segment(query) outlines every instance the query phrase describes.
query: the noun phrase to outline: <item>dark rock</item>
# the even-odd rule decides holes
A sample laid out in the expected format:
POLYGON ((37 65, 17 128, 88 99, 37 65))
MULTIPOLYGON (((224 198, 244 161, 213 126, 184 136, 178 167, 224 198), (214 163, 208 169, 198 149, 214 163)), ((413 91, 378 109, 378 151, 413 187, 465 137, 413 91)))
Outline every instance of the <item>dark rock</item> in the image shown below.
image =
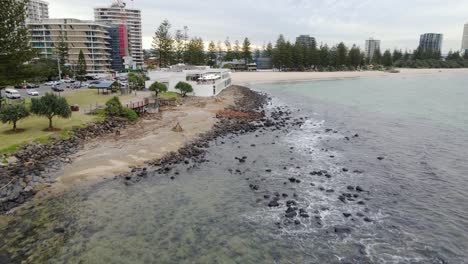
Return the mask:
POLYGON ((363 220, 366 222, 373 222, 373 220, 367 217, 366 216, 363 220))
POLYGON ((381 161, 385 159, 384 157, 377 157, 377 159, 381 161))
POLYGON ((355 189, 355 187, 353 186, 347 186, 347 189, 351 191, 354 191, 355 189))
POLYGON ((342 226, 335 226, 334 228, 334 232, 338 234, 346 234, 351 233, 352 229, 348 227, 342 226))
POLYGON ((350 171, 346 168, 343 168, 342 170, 343 172, 347 172, 350 171))
POLYGON ((278 201, 277 200, 273 200, 269 202, 268 206, 271 207, 278 207, 279 205, 278 201))
POLYGON ((55 227, 53 231, 56 233, 65 233, 65 229, 62 227, 57 227, 56 229, 55 227))
POLYGON ((290 212, 285 214, 285 217, 288 218, 293 218, 297 216, 297 212, 296 211, 292 211, 290 212))
POLYGON ((360 186, 356 186, 356 191, 359 192, 364 192, 364 189, 360 186))
POLYGON ((343 213, 343 216, 347 218, 351 217, 353 215, 350 213, 343 213))

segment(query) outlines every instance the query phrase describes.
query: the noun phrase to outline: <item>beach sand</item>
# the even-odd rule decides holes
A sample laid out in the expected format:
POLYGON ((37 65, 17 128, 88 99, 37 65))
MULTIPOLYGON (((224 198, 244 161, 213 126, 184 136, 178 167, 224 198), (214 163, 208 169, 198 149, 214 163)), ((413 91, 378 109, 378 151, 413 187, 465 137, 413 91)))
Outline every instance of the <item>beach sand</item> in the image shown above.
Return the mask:
POLYGON ((154 115, 150 118, 144 119, 122 131, 120 135, 112 135, 87 142, 81 150, 71 157, 72 162, 66 165, 55 175, 56 181, 51 187, 44 190, 38 197, 43 197, 62 192, 78 184, 93 184, 122 173, 129 172, 133 166, 142 166, 145 162, 163 157, 167 153, 177 150, 201 134, 209 131, 217 121, 216 114, 227 107, 234 105, 235 101, 238 96, 236 89, 227 89, 216 97, 204 98, 194 97, 185 99, 182 105, 168 109, 154 115), (183 132, 176 132, 172 131, 178 122, 183 127, 183 132))
POLYGON ((468 74, 468 69, 399 69, 401 73, 393 73, 376 71, 346 72, 275 72, 271 71, 253 72, 236 72, 232 74, 233 82, 235 84, 248 86, 249 84, 262 83, 287 82, 296 81, 324 80, 367 77, 392 76, 397 75, 401 76, 424 75, 449 74, 468 74))

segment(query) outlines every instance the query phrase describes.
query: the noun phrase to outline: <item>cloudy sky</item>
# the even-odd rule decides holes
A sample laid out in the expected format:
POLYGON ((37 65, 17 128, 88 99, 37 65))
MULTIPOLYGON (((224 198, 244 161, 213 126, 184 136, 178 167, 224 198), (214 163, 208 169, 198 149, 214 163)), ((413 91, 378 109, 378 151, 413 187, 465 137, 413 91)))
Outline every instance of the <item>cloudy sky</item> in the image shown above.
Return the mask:
MULTIPOLYGON (((248 36, 254 44, 260 46, 269 41, 274 42, 281 32, 292 41, 298 34, 309 34, 316 37, 319 43, 335 44, 342 41, 350 45, 355 44, 363 47, 366 38, 373 37, 382 40, 382 49, 390 48, 413 49, 417 47, 420 33, 432 32, 444 34, 444 52, 460 49, 464 22, 468 22, 468 0, 317 0, 205 0, 201 1, 185 0, 127 0, 127 6, 141 9, 143 18, 143 34, 144 48, 150 48, 153 34, 158 25, 166 18, 170 21, 174 30, 188 26, 192 36, 200 36, 206 41, 223 41, 229 36, 231 40, 241 40, 248 36)), ((93 6, 107 6, 112 0, 47 0, 50 4, 50 17, 93 19, 93 6)))

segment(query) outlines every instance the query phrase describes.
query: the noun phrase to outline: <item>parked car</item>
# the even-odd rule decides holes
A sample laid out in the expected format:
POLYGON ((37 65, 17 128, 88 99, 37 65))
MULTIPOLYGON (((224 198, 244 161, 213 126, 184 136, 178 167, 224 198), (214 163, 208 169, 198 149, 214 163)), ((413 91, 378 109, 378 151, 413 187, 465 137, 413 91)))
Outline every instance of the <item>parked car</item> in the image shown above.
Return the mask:
POLYGON ((11 99, 20 99, 21 97, 20 93, 17 90, 13 89, 7 89, 5 90, 6 98, 11 99))
POLYGON ((21 89, 25 88, 28 89, 39 88, 39 85, 31 83, 22 83, 17 85, 16 84, 15 89, 21 89))
POLYGON ((55 85, 51 87, 52 91, 57 92, 63 92, 64 90, 64 88, 63 88, 55 85))
POLYGON ((47 82, 43 85, 50 86, 55 86, 60 84, 60 82, 58 81, 49 81, 51 82, 47 82))
POLYGON ((85 87, 87 87, 89 84, 85 82, 81 82, 81 85, 79 81, 78 81, 76 82, 75 82, 67 86, 67 88, 78 89, 85 87))
POLYGON ((37 90, 33 89, 29 89, 28 91, 27 89, 27 94, 30 96, 39 96, 39 92, 37 90))
POLYGON ((71 78, 67 78, 69 79, 65 79, 64 82, 67 83, 75 83, 75 80, 71 78))

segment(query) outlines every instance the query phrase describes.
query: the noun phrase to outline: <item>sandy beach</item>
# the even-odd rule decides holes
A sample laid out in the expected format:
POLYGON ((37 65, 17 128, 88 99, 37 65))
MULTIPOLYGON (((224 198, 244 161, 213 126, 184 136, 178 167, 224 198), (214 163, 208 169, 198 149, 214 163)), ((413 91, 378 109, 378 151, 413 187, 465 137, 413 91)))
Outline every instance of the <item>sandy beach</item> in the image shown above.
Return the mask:
POLYGON ((233 105, 237 96, 235 89, 228 89, 216 97, 206 98, 186 98, 182 105, 164 110, 160 113, 144 119, 122 131, 120 135, 110 135, 104 138, 99 138, 87 142, 81 150, 70 158, 72 162, 64 166, 55 176, 57 182, 38 196, 47 196, 47 193, 55 193, 63 191, 77 184, 92 184, 121 173, 129 172, 132 167, 143 165, 147 161, 160 158, 169 152, 176 151, 199 135, 210 130, 217 121, 216 114, 227 107, 233 105), (171 130, 178 122, 184 130, 183 132, 175 132, 171 130))
POLYGON ((233 83, 241 85, 247 85, 257 83, 266 83, 281 82, 300 81, 321 80, 350 78, 373 77, 391 76, 398 75, 402 76, 421 75, 452 74, 468 74, 468 69, 399 69, 401 73, 393 73, 376 71, 346 72, 275 72, 271 71, 257 72, 236 72, 232 74, 233 79, 233 83))

